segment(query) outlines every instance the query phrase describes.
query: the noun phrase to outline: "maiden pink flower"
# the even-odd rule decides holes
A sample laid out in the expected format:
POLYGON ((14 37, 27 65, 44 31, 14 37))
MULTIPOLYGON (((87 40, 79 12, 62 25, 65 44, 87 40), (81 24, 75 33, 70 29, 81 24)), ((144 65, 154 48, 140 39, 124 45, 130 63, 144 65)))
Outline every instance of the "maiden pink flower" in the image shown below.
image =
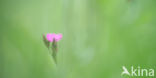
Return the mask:
POLYGON ((60 34, 55 34, 55 33, 48 33, 46 36, 45 35, 43 35, 43 40, 45 44, 48 49, 52 49, 52 52, 49 50, 50 53, 52 54, 52 56, 56 64, 57 64, 57 48, 59 47, 57 46, 57 42, 60 41, 62 39, 62 34, 61 33, 60 34), (53 42, 51 43, 51 42, 53 42), (50 45, 51 44, 51 45, 50 45))
POLYGON ((52 33, 53 34, 49 33, 46 35, 46 37, 49 42, 53 42, 54 39, 56 42, 57 42, 61 40, 62 38, 62 34, 58 34, 52 33))

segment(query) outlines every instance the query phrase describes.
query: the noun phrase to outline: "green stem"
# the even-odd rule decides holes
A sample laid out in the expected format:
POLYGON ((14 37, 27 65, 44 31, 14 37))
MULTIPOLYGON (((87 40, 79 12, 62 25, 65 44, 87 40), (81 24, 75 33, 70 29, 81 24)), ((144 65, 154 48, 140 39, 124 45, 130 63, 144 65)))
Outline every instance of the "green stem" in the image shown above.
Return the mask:
POLYGON ((57 44, 54 38, 52 45, 52 51, 53 51, 52 55, 55 62, 57 65, 57 44))

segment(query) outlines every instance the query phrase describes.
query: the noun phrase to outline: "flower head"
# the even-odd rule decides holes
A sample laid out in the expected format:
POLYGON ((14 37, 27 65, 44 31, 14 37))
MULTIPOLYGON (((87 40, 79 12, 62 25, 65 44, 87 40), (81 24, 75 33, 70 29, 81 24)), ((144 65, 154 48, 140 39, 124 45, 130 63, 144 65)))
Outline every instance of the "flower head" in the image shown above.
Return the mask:
POLYGON ((49 42, 53 42, 55 40, 57 42, 61 40, 62 38, 62 34, 58 34, 52 33, 53 34, 49 33, 46 35, 46 37, 49 42))

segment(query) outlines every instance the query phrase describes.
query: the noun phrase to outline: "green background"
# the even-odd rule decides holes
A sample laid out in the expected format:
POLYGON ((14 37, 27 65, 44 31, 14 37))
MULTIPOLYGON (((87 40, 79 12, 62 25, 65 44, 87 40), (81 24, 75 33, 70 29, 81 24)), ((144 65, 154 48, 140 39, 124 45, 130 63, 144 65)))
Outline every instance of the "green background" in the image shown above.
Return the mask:
MULTIPOLYGON (((156 63, 156 0, 0 0, 0 78, 126 78, 130 76, 121 76, 122 66, 126 66, 128 69, 133 65, 136 69, 138 65, 142 68, 150 68, 155 69, 156 63), (43 42, 42 35, 48 33, 63 33, 63 38, 58 44, 58 65, 56 66, 51 56, 48 51, 43 42)), ((139 78, 145 78, 144 76, 139 78)))

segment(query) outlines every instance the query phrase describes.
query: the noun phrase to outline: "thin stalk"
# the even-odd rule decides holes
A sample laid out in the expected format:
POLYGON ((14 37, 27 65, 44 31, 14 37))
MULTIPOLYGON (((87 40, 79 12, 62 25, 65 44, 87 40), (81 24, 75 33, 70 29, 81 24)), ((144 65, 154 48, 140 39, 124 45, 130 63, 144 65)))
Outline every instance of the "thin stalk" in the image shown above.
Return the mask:
POLYGON ((52 55, 55 62, 57 65, 57 43, 55 39, 54 39, 52 43, 52 51, 53 51, 52 55))

